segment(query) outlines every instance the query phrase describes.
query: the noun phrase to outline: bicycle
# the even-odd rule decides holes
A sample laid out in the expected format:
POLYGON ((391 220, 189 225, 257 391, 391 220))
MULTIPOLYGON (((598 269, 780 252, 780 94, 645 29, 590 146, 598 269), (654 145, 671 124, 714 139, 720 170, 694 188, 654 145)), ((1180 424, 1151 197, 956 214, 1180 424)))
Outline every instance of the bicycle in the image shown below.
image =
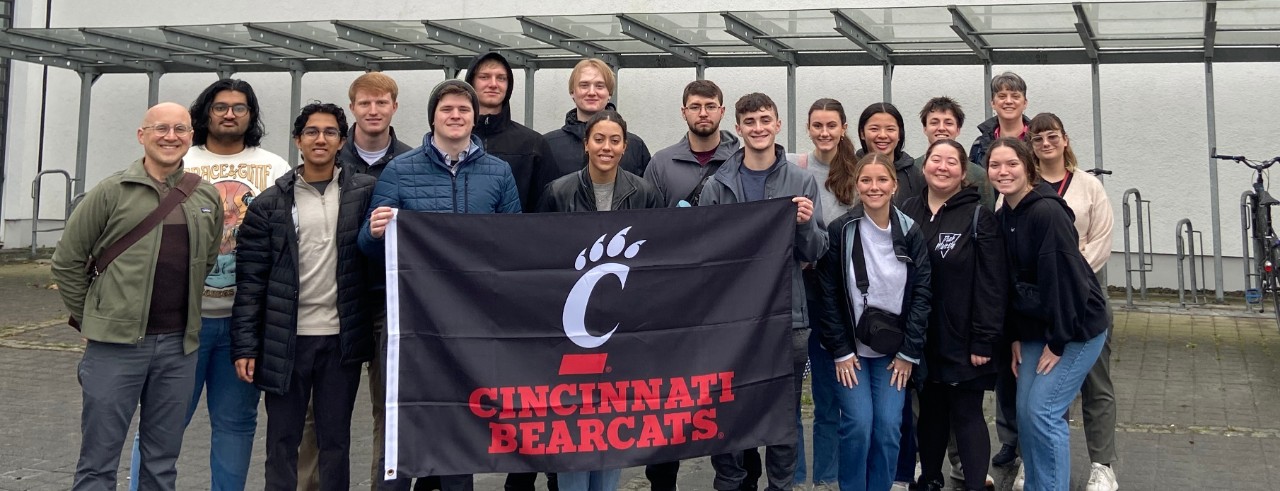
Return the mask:
POLYGON ((1261 161, 1248 159, 1243 156, 1220 155, 1215 153, 1210 157, 1221 160, 1234 161, 1245 165, 1254 171, 1253 193, 1249 197, 1248 207, 1250 211, 1250 237, 1254 244, 1255 258, 1255 270, 1259 279, 1257 288, 1250 288, 1246 277, 1246 302, 1262 304, 1261 299, 1263 295, 1270 294, 1273 301, 1273 313, 1276 317, 1277 325, 1280 329, 1280 273, 1275 270, 1280 261, 1280 238, 1273 227, 1271 209, 1280 202, 1268 192, 1264 183, 1263 171, 1280 162, 1280 156, 1261 161))

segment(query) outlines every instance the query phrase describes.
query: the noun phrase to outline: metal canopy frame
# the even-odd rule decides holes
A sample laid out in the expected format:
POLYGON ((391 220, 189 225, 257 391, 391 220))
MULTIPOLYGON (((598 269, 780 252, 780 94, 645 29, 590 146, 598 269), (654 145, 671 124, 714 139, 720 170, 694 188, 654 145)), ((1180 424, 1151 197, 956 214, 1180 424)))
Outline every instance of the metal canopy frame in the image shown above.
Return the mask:
MULTIPOLYGON (((0 29, 0 57, 72 70, 81 75, 80 127, 78 131, 77 174, 83 176, 87 156, 88 108, 94 80, 106 73, 147 73, 149 104, 156 102, 160 78, 167 73, 211 72, 226 78, 237 72, 290 72, 294 112, 300 107, 301 76, 318 71, 441 70, 450 78, 482 53, 501 52, 514 67, 525 69, 525 123, 532 123, 535 72, 545 68, 570 68, 583 57, 598 57, 615 68, 693 68, 700 80, 708 67, 785 67, 788 73, 788 117, 795 117, 796 69, 802 66, 882 66, 885 101, 890 100, 894 66, 915 65, 981 65, 989 81, 993 65, 1089 64, 1092 74, 1095 162, 1102 167, 1099 70, 1105 64, 1168 63, 1204 63, 1209 146, 1216 146, 1213 82, 1213 62, 1280 62, 1280 25, 1267 24, 1280 16, 1280 5, 1260 1, 1166 0, 1161 1, 1003 4, 923 7, 610 14, 390 21, 346 20, 173 26, 0 29)), ((1220 229, 1216 161, 1209 160, 1214 231, 1220 229)), ((1217 297, 1223 297, 1221 239, 1213 234, 1217 297)), ((788 143, 795 148, 795 124, 789 126, 788 143)))

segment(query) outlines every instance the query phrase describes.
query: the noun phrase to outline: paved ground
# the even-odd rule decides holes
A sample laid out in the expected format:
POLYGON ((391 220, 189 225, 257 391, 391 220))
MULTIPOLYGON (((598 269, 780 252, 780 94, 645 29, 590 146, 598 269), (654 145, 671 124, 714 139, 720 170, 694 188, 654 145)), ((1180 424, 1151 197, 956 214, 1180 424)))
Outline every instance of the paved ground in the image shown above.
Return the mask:
MULTIPOLYGON (((1271 317, 1243 316, 1238 309, 1204 308, 1191 311, 1151 305, 1134 311, 1117 309, 1113 348, 1113 371, 1119 404, 1118 446, 1121 459, 1115 466, 1123 489, 1280 489, 1280 333, 1271 317)), ((80 392, 74 375, 79 355, 79 338, 62 321, 65 317, 56 291, 48 289, 48 267, 36 264, 0 264, 0 490, 52 490, 69 488, 78 449, 80 392)), ((208 419, 202 404, 187 434, 179 467, 180 489, 208 489, 208 419)), ((371 422, 367 392, 362 388, 353 429, 352 489, 367 487, 371 422)), ((681 488, 687 491, 709 490, 712 472, 706 459, 696 459, 682 466, 681 488)), ((1088 464, 1078 420, 1073 421, 1072 446, 1075 481, 1084 479, 1088 464)), ((260 421, 249 489, 262 489, 264 415, 260 421)), ((622 489, 649 489, 640 469, 624 472, 622 489)), ((501 490, 501 475, 477 476, 477 490, 501 490)), ((127 458, 121 463, 121 476, 127 474, 127 458)))

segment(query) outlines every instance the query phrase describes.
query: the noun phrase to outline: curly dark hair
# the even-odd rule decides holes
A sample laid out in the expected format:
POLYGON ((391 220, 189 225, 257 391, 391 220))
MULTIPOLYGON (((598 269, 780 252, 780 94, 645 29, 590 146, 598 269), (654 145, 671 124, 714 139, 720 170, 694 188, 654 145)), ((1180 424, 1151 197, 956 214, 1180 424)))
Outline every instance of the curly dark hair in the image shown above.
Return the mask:
POLYGON ((299 115, 295 118, 291 134, 292 138, 296 139, 300 137, 311 115, 317 113, 326 113, 331 114, 335 117, 340 134, 340 138, 345 140, 348 135, 348 128, 345 113, 341 107, 331 103, 323 103, 319 101, 313 101, 302 108, 299 115))
POLYGON ((209 129, 210 111, 215 98, 220 92, 229 90, 244 93, 249 107, 249 125, 244 137, 245 146, 252 147, 260 146, 262 138, 265 134, 265 128, 260 116, 260 108, 258 99, 251 85, 243 80, 226 78, 216 81, 201 92, 189 108, 190 115, 194 132, 192 141, 193 145, 206 145, 209 129))

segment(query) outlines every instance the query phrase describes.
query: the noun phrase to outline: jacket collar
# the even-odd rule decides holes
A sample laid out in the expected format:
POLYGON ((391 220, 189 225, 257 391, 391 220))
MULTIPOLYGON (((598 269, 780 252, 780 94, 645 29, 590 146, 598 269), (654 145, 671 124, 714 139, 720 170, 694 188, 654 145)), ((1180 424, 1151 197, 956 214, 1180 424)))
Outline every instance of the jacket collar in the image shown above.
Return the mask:
MULTIPOLYGON (((460 173, 464 167, 478 159, 485 154, 482 141, 475 133, 470 134, 470 144, 466 154, 459 163, 457 169, 460 173)), ((440 166, 448 170, 448 165, 438 149, 434 145, 432 138, 434 133, 428 133, 423 137, 422 150, 422 154, 432 163, 440 166)))
MULTIPOLYGON (((714 175, 715 179, 727 186, 740 200, 743 198, 740 180, 735 177, 744 165, 745 147, 736 150, 721 166, 714 175)), ((785 149, 782 145, 775 143, 774 147, 775 161, 769 170, 769 176, 771 177, 787 164, 785 149)))
MULTIPOLYGON (((153 183, 154 181, 145 169, 144 162, 145 156, 136 160, 132 163, 123 171, 122 176, 125 180, 149 184, 153 183)), ((179 163, 177 170, 165 178, 166 184, 172 188, 177 186, 180 182, 185 172, 185 160, 179 163)))
MULTIPOLYGON (((890 218, 890 231, 895 255, 910 259, 911 255, 907 248, 905 236, 910 227, 914 226, 915 222, 895 205, 891 205, 890 218)), ((856 232, 858 223, 866 217, 864 206, 860 203, 847 212, 850 218, 843 229, 846 248, 850 248, 852 240, 857 237, 856 232)))
MULTIPOLYGON (((617 210, 619 204, 623 202, 632 194, 636 191, 635 185, 631 182, 627 172, 619 167, 614 182, 613 196, 611 202, 611 209, 617 210)), ((596 211, 594 197, 594 184, 591 180, 589 170, 585 166, 582 170, 578 171, 579 181, 579 193, 585 198, 588 205, 592 211, 596 211)))
MULTIPOLYGON (((564 126, 562 128, 563 131, 573 134, 580 140, 585 139, 585 122, 577 120, 577 110, 576 107, 566 113, 564 126)), ((616 105, 612 102, 607 102, 604 110, 611 110, 616 111, 616 105)))
MULTIPOLYGON (((729 131, 725 130, 719 130, 720 141, 711 160, 725 162, 740 148, 740 142, 736 135, 729 131)), ((675 146, 675 152, 671 159, 687 162, 697 163, 697 159, 690 147, 688 134, 687 132, 675 146)))

